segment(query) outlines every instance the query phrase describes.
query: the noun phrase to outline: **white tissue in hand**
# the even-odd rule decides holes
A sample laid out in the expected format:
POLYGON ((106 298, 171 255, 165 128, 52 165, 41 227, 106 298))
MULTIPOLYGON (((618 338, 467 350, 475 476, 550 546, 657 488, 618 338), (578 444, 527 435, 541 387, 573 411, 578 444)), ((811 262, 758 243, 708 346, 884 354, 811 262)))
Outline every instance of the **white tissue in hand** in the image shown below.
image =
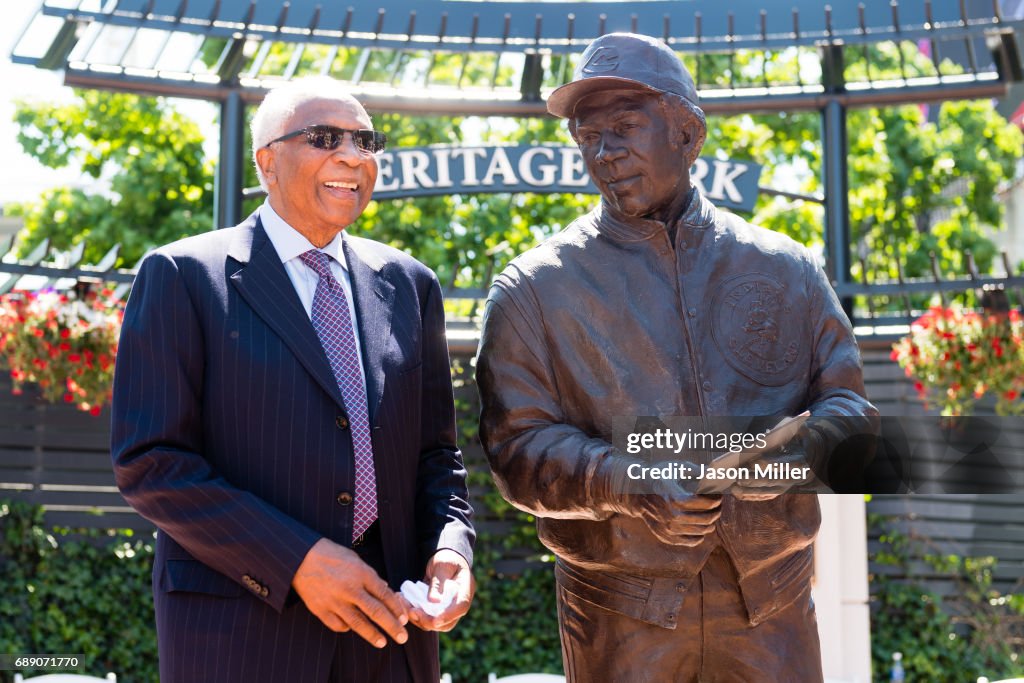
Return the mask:
POLYGON ((457 585, 455 581, 448 580, 443 583, 441 601, 436 603, 428 601, 429 586, 421 581, 414 583, 407 580, 401 584, 400 593, 415 607, 420 607, 428 616, 435 617, 444 611, 455 599, 457 592, 457 585))

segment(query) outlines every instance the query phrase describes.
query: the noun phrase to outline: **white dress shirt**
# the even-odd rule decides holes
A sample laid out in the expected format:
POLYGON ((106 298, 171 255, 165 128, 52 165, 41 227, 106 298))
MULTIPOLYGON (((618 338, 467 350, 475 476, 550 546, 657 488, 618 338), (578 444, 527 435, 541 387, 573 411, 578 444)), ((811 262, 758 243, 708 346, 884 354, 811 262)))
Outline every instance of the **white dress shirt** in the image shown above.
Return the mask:
MULTIPOLYGON (((292 227, 273 210, 268 199, 260 208, 260 217, 262 225, 281 260, 283 265, 308 316, 312 318, 312 303, 319 276, 298 257, 310 249, 317 249, 307 238, 292 227)), ((331 272, 344 290, 352 323, 356 347, 360 360, 360 370, 365 387, 365 372, 357 319, 354 305, 351 281, 345 256, 342 246, 342 235, 340 231, 332 241, 319 250, 329 255, 331 272)))

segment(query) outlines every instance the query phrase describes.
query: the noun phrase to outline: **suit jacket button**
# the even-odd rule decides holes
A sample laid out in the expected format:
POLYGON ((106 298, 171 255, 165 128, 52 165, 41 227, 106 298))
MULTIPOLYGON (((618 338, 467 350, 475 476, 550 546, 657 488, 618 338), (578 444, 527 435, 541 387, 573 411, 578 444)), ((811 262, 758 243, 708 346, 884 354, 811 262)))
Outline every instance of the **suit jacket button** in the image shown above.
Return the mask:
POLYGON ((353 495, 345 490, 337 495, 337 502, 341 505, 345 506, 350 505, 353 501, 353 495))
POLYGON ((340 429, 344 430, 349 428, 350 423, 346 415, 341 415, 336 418, 336 426, 340 429))
POLYGON ((261 592, 260 591, 261 597, 266 598, 268 595, 268 590, 266 587, 262 587, 261 592))

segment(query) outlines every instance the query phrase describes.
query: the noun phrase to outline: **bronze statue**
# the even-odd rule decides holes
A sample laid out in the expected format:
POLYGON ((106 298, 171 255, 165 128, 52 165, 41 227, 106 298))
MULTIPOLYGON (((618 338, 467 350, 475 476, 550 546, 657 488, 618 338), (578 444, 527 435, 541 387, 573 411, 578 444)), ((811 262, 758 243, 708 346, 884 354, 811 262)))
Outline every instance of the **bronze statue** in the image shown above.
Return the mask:
MULTIPOLYGON (((675 53, 659 41, 633 34, 609 34, 595 40, 583 54, 572 81, 551 93, 547 110, 565 119, 601 196, 600 205, 555 236, 514 260, 496 280, 489 293, 477 369, 482 405, 481 434, 499 490, 514 505, 535 515, 541 541, 555 553, 558 605, 565 671, 569 682, 619 683, 701 681, 822 681, 819 644, 810 588, 813 543, 820 517, 816 496, 758 489, 708 496, 676 478, 651 481, 642 494, 626 494, 627 471, 639 461, 612 444, 612 421, 616 416, 754 416, 835 415, 869 420, 878 413, 865 398, 858 347, 837 298, 812 254, 790 239, 718 210, 691 186, 689 171, 705 140, 706 126, 691 77, 675 53)), ((766 458, 811 461, 843 435, 834 425, 828 429, 805 428, 785 449, 766 458)))

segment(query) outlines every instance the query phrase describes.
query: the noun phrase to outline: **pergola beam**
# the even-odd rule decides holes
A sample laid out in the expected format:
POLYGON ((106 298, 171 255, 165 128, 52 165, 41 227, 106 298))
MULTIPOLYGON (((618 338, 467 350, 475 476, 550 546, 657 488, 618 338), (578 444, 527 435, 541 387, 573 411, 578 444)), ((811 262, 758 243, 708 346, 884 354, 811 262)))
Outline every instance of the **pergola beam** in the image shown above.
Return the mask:
MULTIPOLYGON (((409 13, 385 27, 382 18, 392 16, 368 3, 361 8, 361 14, 373 18, 372 27, 350 30, 320 22, 300 26, 267 22, 254 22, 251 18, 197 17, 184 21, 180 17, 119 10, 116 5, 112 10, 82 11, 43 3, 42 14, 83 22, 97 22, 117 26, 193 32, 208 36, 230 38, 242 34, 271 41, 351 45, 381 49, 409 49, 455 51, 502 51, 576 53, 604 31, 632 30, 635 16, 651 20, 647 13, 614 13, 614 6, 627 3, 584 3, 559 16, 549 7, 546 14, 534 15, 534 23, 546 18, 541 27, 534 26, 520 34, 507 32, 518 16, 482 5, 460 8, 459 15, 475 14, 483 31, 457 31, 452 16, 444 20, 445 31, 408 33, 409 13), (500 32, 488 22, 492 14, 504 28, 500 32), (549 30, 550 25, 558 23, 559 30, 549 30)), ((737 50, 776 50, 792 47, 929 40, 939 35, 945 40, 968 40, 1020 30, 1024 22, 993 17, 947 16, 941 21, 899 24, 829 27, 830 17, 825 25, 803 30, 767 30, 747 33, 724 31, 715 34, 697 35, 697 12, 684 10, 663 11, 667 3, 652 3, 651 13, 659 13, 657 24, 639 26, 639 30, 663 39, 675 50, 683 52, 731 52, 737 50)), ((426 14, 424 8, 407 12, 426 14)), ((426 22, 424 16, 418 23, 421 28, 426 22)), ((807 25, 806 15, 801 20, 807 25)))
MULTIPOLYGON (((998 80, 966 83, 939 83, 933 86, 906 86, 837 93, 813 92, 784 95, 774 94, 754 95, 739 93, 728 96, 719 95, 714 89, 701 92, 701 105, 707 114, 768 113, 784 111, 816 111, 824 109, 829 102, 836 101, 848 108, 858 108, 912 103, 919 104, 943 102, 948 100, 998 98, 1006 94, 1008 84, 998 80)), ((465 115, 469 113, 482 116, 534 117, 547 115, 544 102, 489 97, 418 97, 398 94, 380 94, 354 88, 353 92, 368 110, 427 115, 465 115)), ((153 78, 85 70, 68 69, 65 73, 64 84, 72 87, 133 92, 150 95, 198 99, 220 102, 236 91, 247 104, 259 103, 267 92, 267 88, 223 85, 167 78, 153 78)), ((441 86, 435 86, 430 89, 436 92, 441 86)))

